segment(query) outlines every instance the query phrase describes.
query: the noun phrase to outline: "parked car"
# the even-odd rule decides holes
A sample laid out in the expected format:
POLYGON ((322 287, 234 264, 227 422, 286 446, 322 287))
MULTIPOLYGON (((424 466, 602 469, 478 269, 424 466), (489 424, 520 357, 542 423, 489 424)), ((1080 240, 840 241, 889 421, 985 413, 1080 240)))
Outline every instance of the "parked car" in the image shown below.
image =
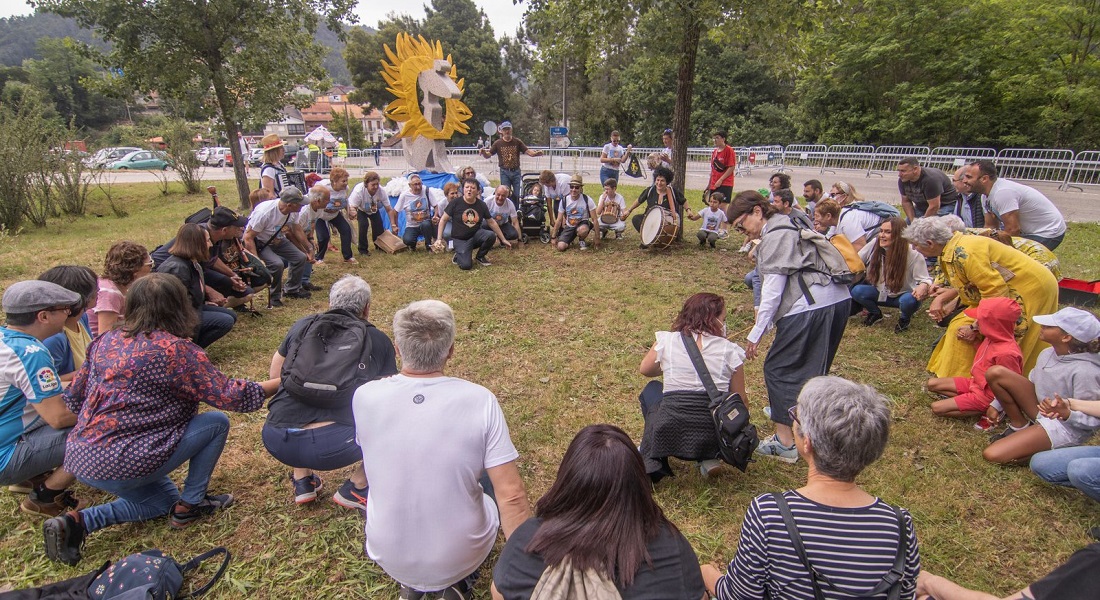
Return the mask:
POLYGON ((230 154, 230 149, 226 147, 213 147, 209 149, 204 165, 222 167, 232 164, 230 154))
POLYGON ((195 150, 195 154, 196 158, 200 164, 204 164, 207 158, 209 153, 210 147, 203 147, 195 150))
POLYGON ((107 168, 114 170, 167 170, 169 167, 169 162, 164 152, 158 151, 148 151, 140 150, 128 154, 121 159, 110 164, 107 168))
POLYGON ((292 143, 288 143, 284 146, 285 152, 281 162, 286 166, 290 166, 294 164, 299 151, 299 145, 292 143))
POLYGON ((86 166, 95 169, 106 168, 111 164, 121 159, 132 152, 140 151, 143 149, 136 147, 107 147, 99 150, 89 158, 85 159, 86 166))
POLYGON ((263 162, 263 158, 264 152, 262 148, 255 148, 252 149, 248 158, 248 161, 251 166, 260 166, 263 162))

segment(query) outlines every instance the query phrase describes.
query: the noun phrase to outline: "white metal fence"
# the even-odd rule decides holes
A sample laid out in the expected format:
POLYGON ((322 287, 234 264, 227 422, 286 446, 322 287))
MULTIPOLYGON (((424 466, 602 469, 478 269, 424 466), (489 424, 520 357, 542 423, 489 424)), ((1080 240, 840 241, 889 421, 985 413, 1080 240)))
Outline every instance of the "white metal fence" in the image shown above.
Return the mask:
MULTIPOLYGON (((866 177, 885 176, 895 170, 898 160, 913 155, 924 165, 950 172, 974 160, 983 159, 993 160, 1000 170, 1000 176, 1010 179, 1057 184, 1061 190, 1082 190, 1087 186, 1100 186, 1100 151, 1091 150, 1076 152, 1066 149, 1035 149, 1011 148, 998 151, 992 148, 900 146, 790 144, 735 147, 739 174, 747 174, 758 169, 780 172, 795 169, 816 169, 822 174, 843 171, 862 171, 866 177)), ((594 179, 599 173, 601 148, 572 147, 563 149, 542 148, 544 156, 523 159, 524 170, 548 169, 558 172, 578 173, 594 179)), ((382 149, 349 150, 345 164, 352 168, 383 171, 389 173, 406 171, 407 167, 401 147, 382 149)), ((455 147, 447 150, 454 167, 473 165, 478 172, 491 177, 498 171, 496 157, 484 159, 475 148, 455 147)), ((688 148, 686 175, 704 175, 709 173, 711 148, 688 148)), ((633 152, 642 160, 651 152, 662 152, 663 148, 637 147, 633 152)))

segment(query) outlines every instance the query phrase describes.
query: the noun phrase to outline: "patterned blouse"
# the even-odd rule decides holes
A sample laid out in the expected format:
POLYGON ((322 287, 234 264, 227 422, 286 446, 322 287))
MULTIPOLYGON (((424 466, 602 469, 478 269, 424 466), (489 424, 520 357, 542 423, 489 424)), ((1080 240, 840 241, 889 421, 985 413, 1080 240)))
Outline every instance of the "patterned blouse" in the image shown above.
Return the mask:
POLYGON ((203 350, 191 342, 162 331, 128 337, 117 329, 103 334, 89 346, 87 358, 64 396, 67 407, 77 415, 77 422, 68 437, 64 466, 70 472, 83 478, 120 481, 144 477, 162 467, 174 452, 189 422, 197 414, 200 401, 217 408, 249 413, 262 407, 264 396, 260 384, 240 379, 230 379, 211 364, 203 350))

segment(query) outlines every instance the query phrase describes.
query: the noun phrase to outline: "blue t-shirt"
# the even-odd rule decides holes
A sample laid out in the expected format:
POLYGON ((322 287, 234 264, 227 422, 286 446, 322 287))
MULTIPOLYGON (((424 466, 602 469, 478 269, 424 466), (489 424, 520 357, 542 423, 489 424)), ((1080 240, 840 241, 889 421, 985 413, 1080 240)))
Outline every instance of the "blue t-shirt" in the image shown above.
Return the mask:
POLYGON ((0 469, 5 468, 10 460, 16 444, 26 429, 40 418, 37 412, 31 405, 61 393, 62 387, 49 351, 40 341, 28 334, 0 326, 0 469))

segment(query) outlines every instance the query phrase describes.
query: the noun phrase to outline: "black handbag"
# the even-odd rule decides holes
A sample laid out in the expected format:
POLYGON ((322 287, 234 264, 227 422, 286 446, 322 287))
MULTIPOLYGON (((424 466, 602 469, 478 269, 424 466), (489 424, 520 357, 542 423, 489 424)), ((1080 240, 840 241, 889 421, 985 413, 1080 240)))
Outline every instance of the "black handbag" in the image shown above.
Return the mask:
POLYGON ((748 464, 752 461, 753 453, 759 444, 759 438, 756 428, 751 422, 749 412, 741 397, 737 393, 725 394, 718 390, 707 367, 699 349, 690 335, 681 331, 681 336, 693 364, 711 400, 709 408, 713 419, 719 447, 718 458, 743 472, 747 471, 748 464))

